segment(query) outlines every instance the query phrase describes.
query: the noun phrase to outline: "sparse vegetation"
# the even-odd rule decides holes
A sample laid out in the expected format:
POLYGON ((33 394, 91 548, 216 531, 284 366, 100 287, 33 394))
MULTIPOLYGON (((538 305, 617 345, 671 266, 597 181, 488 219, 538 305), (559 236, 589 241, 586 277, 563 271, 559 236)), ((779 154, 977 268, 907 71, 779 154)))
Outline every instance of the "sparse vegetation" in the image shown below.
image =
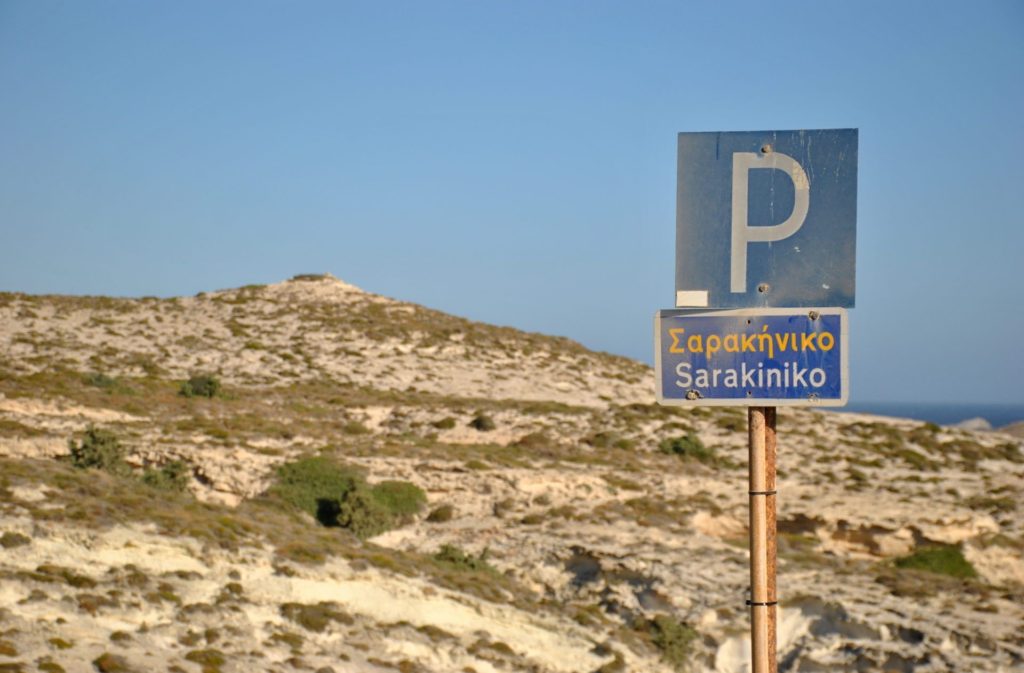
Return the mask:
POLYGON ((920 548, 910 555, 896 560, 895 565, 899 568, 917 570, 958 578, 972 578, 977 577, 977 572, 964 556, 961 547, 952 545, 934 545, 920 548))
POLYGON ((516 440, 513 444, 517 447, 528 450, 540 450, 548 448, 555 442, 544 432, 531 432, 516 440))
POLYGON ((369 538, 387 531, 397 525, 396 517, 381 501, 377 499, 364 483, 358 483, 354 488, 335 501, 328 501, 328 507, 322 510, 318 518, 326 525, 336 525, 349 530, 361 539, 369 538), (333 514, 333 522, 329 519, 333 514))
POLYGON ((648 623, 648 629, 652 642, 661 651, 663 660, 678 671, 685 670, 690 663, 692 644, 697 637, 696 631, 688 625, 665 615, 658 615, 648 623))
POLYGON ((311 457, 284 464, 277 470, 277 483, 271 488, 271 493, 291 505, 317 518, 326 525, 332 525, 335 520, 329 517, 325 522, 323 509, 326 502, 339 500, 355 488, 362 475, 325 457, 311 457))
POLYGON ((216 649, 191 650, 183 657, 188 661, 199 664, 201 668, 202 673, 219 673, 227 660, 223 652, 216 649))
POLYGON ((89 374, 84 377, 84 382, 88 385, 105 390, 109 392, 126 392, 127 388, 123 382, 118 378, 109 376, 105 374, 96 372, 89 374))
POLYGON ((964 502, 966 506, 972 509, 986 511, 996 514, 1013 512, 1017 508, 1018 500, 1011 496, 978 495, 967 498, 964 502))
POLYGON ((434 560, 440 563, 461 570, 472 571, 497 572, 486 560, 487 554, 487 549, 478 556, 475 556, 454 545, 449 544, 445 544, 433 556, 434 560))
POLYGON ((129 665, 126 659, 123 657, 109 653, 103 653, 92 662, 95 669, 100 673, 131 673, 133 670, 129 665))
POLYGON ((324 457, 312 457, 286 464, 279 468, 277 484, 271 488, 271 494, 313 516, 324 526, 346 528, 360 538, 371 537, 408 521, 423 509, 426 502, 426 494, 413 484, 399 481, 386 481, 374 486, 368 485, 360 472, 324 457))
POLYGON ((156 469, 150 468, 145 470, 142 476, 142 482, 157 489, 181 492, 186 492, 191 472, 191 466, 184 461, 176 460, 167 463, 156 469))
POLYGON ((332 622, 348 625, 354 624, 354 619, 349 615, 341 610, 336 604, 328 602, 322 602, 314 605, 295 603, 286 603, 280 606, 281 615, 287 619, 294 622, 307 630, 320 633, 325 631, 332 622))
POLYGON ((0 545, 5 549, 10 549, 31 544, 31 538, 20 533, 7 531, 0 538, 0 545))
MULTIPOLYGON (((316 579, 316 564, 345 558, 353 583, 387 574, 389 587, 410 576, 431 600, 484 601, 544 614, 543 624, 574 619, 592 633, 603 673, 650 669, 655 647, 677 669, 694 656, 699 637, 688 625, 665 615, 648 623, 649 611, 683 609, 666 597, 682 575, 660 568, 691 552, 698 563, 725 568, 723 591, 739 592, 745 551, 740 497, 697 463, 720 468, 741 451, 743 414, 715 409, 683 410, 627 403, 590 377, 603 408, 541 400, 485 399, 471 386, 443 394, 445 357, 473 363, 479 352, 561 373, 606 371, 617 389, 650 373, 542 336, 498 330, 371 297, 362 305, 317 300, 301 306, 301 330, 290 327, 296 310, 266 290, 222 291, 183 305, 200 305, 207 316, 179 331, 171 301, 150 300, 162 315, 144 315, 137 332, 121 314, 98 315, 99 333, 138 339, 138 334, 174 326, 175 337, 136 347, 140 353, 102 347, 59 361, 61 345, 42 330, 12 336, 38 354, 0 364, 0 392, 5 400, 0 436, 13 447, 64 441, 70 417, 99 419, 123 445, 112 464, 154 460, 138 480, 101 458, 84 460, 99 470, 72 469, 73 461, 0 460, 0 502, 20 519, 0 537, 10 559, 51 551, 55 538, 47 529, 65 526, 96 540, 123 527, 194 539, 180 544, 223 558, 240 550, 235 582, 204 572, 205 599, 179 575, 112 567, 29 565, 3 576, 27 585, 18 602, 30 612, 62 598, 76 618, 102 624, 141 605, 146 613, 165 613, 175 654, 168 671, 318 667, 326 650, 344 667, 333 640, 369 653, 365 634, 417 643, 451 640, 442 647, 470 647, 498 668, 519 669, 530 654, 518 639, 460 632, 457 636, 404 622, 379 624, 360 607, 357 622, 330 603, 269 603, 249 560, 267 551, 276 584, 316 579), (545 564, 586 536, 603 539, 592 551, 599 578, 575 596, 551 595, 534 566, 541 548, 545 564), (194 466, 161 462, 178 455, 196 456, 194 488, 219 495, 227 487, 245 495, 284 459, 272 489, 231 508, 180 494, 194 466), (228 394, 191 400, 180 394, 183 366, 232 373, 228 394), (389 548, 357 540, 422 517, 429 523, 389 548), (256 608, 268 620, 257 644, 224 614, 256 608), (482 547, 495 530, 509 537, 497 543, 503 572, 495 571, 482 547), (186 652, 219 647, 228 663, 181 661, 186 652), (409 549, 410 541, 455 539, 461 544, 423 553, 409 549), (424 365, 412 381, 401 379, 408 345, 424 365), (404 473, 431 487, 432 510, 416 484, 378 480, 404 473), (619 539, 631 559, 613 558, 619 539), (184 348, 203 359, 176 360, 184 348), (240 474, 225 477, 237 455, 240 474), (296 450, 322 456, 294 460, 296 450)), ((855 588, 866 571, 900 597, 927 597, 914 612, 961 597, 964 614, 1002 610, 1020 595, 1019 588, 924 562, 922 550, 900 561, 845 559, 847 548, 880 553, 878 545, 907 522, 895 520, 913 508, 894 505, 930 498, 944 520, 956 520, 991 512, 1001 535, 982 533, 967 543, 988 555, 984 569, 1024 548, 1019 530, 1020 486, 1011 476, 1021 449, 1007 437, 903 422, 848 423, 850 417, 830 415, 804 428, 809 411, 780 411, 792 425, 780 455, 793 485, 785 510, 819 516, 798 532, 780 532, 779 551, 797 584, 803 569, 825 578, 841 572, 855 588), (861 489, 823 514, 815 500, 821 489, 833 492, 861 489), (840 504, 865 505, 848 530, 835 531, 840 504), (876 491, 887 516, 873 526, 870 507, 876 491), (858 426, 838 438, 833 431, 843 424, 858 426)), ((69 661, 90 661, 104 647, 133 656, 154 641, 129 629, 100 637, 54 628, 31 642, 32 667, 50 671, 38 648, 69 661), (47 636, 75 634, 76 645, 47 636)), ((716 610, 707 637, 730 636, 746 616, 715 591, 685 614, 716 610)), ((109 442, 79 429, 73 439, 102 457, 109 442)), ((392 652, 380 666, 411 671, 423 666, 392 652)), ((292 287, 287 296, 320 295, 320 288, 292 287)), ((75 299, 68 310, 92 309, 91 299, 75 299)), ((19 636, 0 634, 23 650, 19 636)))
POLYGON ((453 506, 449 504, 442 504, 429 513, 426 519, 428 522, 435 523, 442 523, 450 521, 454 518, 455 510, 453 506))
POLYGON ((343 432, 350 435, 364 435, 369 433, 370 431, 362 422, 352 420, 346 423, 342 427, 343 432))
POLYGON ((679 456, 684 459, 697 461, 706 464, 713 464, 718 461, 714 449, 706 446, 697 435, 690 432, 685 435, 663 440, 659 445, 659 450, 663 453, 679 456))
POLYGON ((374 485, 371 489, 374 498, 383 505, 386 510, 403 522, 407 522, 415 515, 421 512, 425 507, 427 500, 425 492, 414 484, 408 482, 389 480, 374 485))
POLYGON ((73 466, 80 469, 95 468, 118 475, 125 475, 131 470, 124 460, 125 451, 116 435, 109 431, 89 425, 81 442, 76 443, 73 439, 69 440, 70 461, 73 466))
POLYGON ((488 415, 481 413, 479 413, 470 421, 468 425, 478 431, 483 432, 487 432, 495 430, 497 426, 494 420, 488 415))
POLYGON ((635 444, 633 440, 622 436, 616 432, 600 431, 587 436, 584 440, 585 443, 596 448, 604 449, 613 448, 626 450, 634 448, 635 444))
POLYGON ((218 379, 212 375, 195 375, 181 385, 179 394, 188 398, 198 397, 211 399, 219 395, 221 391, 221 385, 218 379))

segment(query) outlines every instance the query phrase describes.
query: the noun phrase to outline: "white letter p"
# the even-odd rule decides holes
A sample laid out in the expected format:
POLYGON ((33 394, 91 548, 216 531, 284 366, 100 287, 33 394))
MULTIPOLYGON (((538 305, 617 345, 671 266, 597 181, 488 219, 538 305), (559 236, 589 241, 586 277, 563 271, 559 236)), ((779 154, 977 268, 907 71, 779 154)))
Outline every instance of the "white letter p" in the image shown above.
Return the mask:
POLYGON ((785 239, 797 232, 804 223, 809 207, 809 181, 805 172, 799 163, 790 156, 777 152, 770 152, 762 154, 745 152, 733 153, 732 201, 731 293, 746 293, 747 257, 747 244, 751 242, 771 242, 785 239), (748 226, 748 172, 752 169, 778 169, 788 174, 794 184, 794 204, 792 212, 784 222, 773 226, 748 226))

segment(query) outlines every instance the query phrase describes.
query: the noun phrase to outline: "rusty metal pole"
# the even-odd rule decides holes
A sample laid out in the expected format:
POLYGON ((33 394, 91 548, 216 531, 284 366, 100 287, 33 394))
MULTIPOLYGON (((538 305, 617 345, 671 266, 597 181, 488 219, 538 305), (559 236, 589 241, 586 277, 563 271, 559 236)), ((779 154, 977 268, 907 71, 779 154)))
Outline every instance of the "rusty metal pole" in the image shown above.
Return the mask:
POLYGON ((777 507, 776 461, 777 457, 776 407, 765 407, 765 473, 767 537, 767 564, 768 586, 767 596, 768 640, 768 673, 777 673, 777 507))
POLYGON ((775 527, 774 505, 775 481, 775 408, 750 407, 748 411, 749 481, 750 587, 752 673, 776 673, 775 656, 775 527), (774 449, 768 452, 769 436, 774 449))

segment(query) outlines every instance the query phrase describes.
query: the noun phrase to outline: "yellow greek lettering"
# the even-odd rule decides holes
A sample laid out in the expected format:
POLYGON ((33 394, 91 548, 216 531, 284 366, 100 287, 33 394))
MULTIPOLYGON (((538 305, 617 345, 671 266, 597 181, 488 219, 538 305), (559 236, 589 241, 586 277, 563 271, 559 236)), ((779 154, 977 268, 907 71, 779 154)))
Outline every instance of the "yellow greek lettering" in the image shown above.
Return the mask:
POLYGON ((778 347, 780 351, 785 351, 789 343, 790 338, 790 334, 776 334, 775 336, 778 347))
POLYGON ((689 336, 687 340, 686 346, 691 352, 698 353, 703 353, 703 336, 698 334, 689 336))
POLYGON ((815 345, 815 334, 801 334, 801 350, 809 350, 817 352, 815 345))
POLYGON ((672 343, 669 349, 669 353, 684 353, 685 351, 682 345, 681 340, 682 336, 685 331, 685 328, 669 328, 669 334, 672 339, 672 343))
POLYGON ((756 352, 755 341, 756 335, 743 335, 741 341, 742 339, 742 352, 756 352))
POLYGON ((758 343, 758 349, 762 352, 768 351, 770 359, 774 357, 774 345, 771 334, 761 334, 757 335, 758 343), (767 348, 764 346, 767 342, 767 348))
POLYGON ((739 352, 739 337, 735 334, 730 334, 725 336, 723 341, 724 345, 724 350, 727 352, 739 352))
POLYGON ((817 340, 819 349, 824 352, 831 350, 834 346, 834 338, 832 334, 827 332, 818 333, 817 340))
POLYGON ((717 351, 721 350, 722 340, 720 336, 715 334, 707 336, 706 343, 706 351, 709 358, 717 351))

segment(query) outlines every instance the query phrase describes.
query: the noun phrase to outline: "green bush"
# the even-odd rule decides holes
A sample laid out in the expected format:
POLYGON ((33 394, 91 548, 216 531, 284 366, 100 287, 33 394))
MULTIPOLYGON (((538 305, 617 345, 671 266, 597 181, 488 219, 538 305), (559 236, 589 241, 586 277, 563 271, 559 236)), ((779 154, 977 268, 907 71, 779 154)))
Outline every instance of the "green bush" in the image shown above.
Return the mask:
POLYGON ((80 469, 97 468, 118 475, 125 475, 130 472, 130 468, 124 461, 125 452, 118 439, 112 432, 94 427, 89 425, 81 442, 76 444, 73 439, 69 440, 70 461, 73 466, 80 469))
POLYGON ((27 545, 31 543, 31 538, 20 533, 7 531, 0 537, 0 545, 5 549, 9 549, 27 545))
POLYGON ((110 390, 118 386, 119 382, 116 378, 98 372, 89 374, 84 377, 84 381, 88 385, 103 389, 110 390))
POLYGON ((728 415, 720 415, 714 419, 714 424, 718 427, 727 431, 736 432, 746 429, 746 419, 734 414, 730 414, 728 415))
POLYGON ((352 469, 338 464, 324 457, 310 457, 282 465, 277 472, 277 483, 272 487, 271 492, 285 502, 316 517, 325 525, 335 525, 336 518, 324 511, 330 506, 326 503, 339 501, 362 480, 361 476, 352 469), (320 515, 326 515, 326 522, 320 515))
POLYGON ((587 444, 596 448, 614 448, 627 450, 635 447, 635 442, 614 432, 601 431, 592 434, 582 441, 587 444))
POLYGON ((352 435, 361 435, 370 433, 370 431, 363 423, 353 420, 345 423, 341 430, 345 433, 352 435))
POLYGON ((437 429, 442 430, 453 429, 456 425, 456 419, 451 417, 446 417, 442 419, 434 422, 433 421, 432 426, 437 429))
POLYGON ((381 482, 373 486, 371 490, 372 496, 386 508, 391 513, 403 520, 408 520, 424 509, 427 499, 425 492, 414 484, 407 482, 390 480, 381 482))
POLYGON ((690 459, 709 464, 716 462, 717 457, 713 448, 706 447, 697 435, 691 433, 682 436, 663 440, 659 445, 659 450, 664 453, 679 456, 685 459, 690 459))
POLYGON ((662 653, 663 660, 678 671, 684 670, 690 662, 692 644, 698 635, 693 628, 666 615, 659 615, 649 622, 648 627, 652 642, 662 653))
POLYGON ((426 518, 427 521, 433 523, 442 523, 450 521, 454 518, 455 511, 453 506, 449 504, 442 504, 430 512, 426 518))
POLYGON ((217 396, 221 390, 221 385, 218 379, 211 375, 197 375, 192 377, 180 387, 179 394, 187 398, 198 397, 212 398, 217 396))
POLYGON ((312 457, 286 464, 278 469, 277 482, 269 492, 285 502, 312 515, 324 526, 346 528, 360 538, 372 537, 407 522, 425 507, 426 494, 414 484, 400 481, 386 481, 374 486, 368 485, 362 475, 351 467, 344 466, 324 457, 312 457))
POLYGON ((528 450, 540 450, 551 446, 554 442, 543 432, 531 432, 516 440, 512 445, 516 447, 528 450))
POLYGON ((317 605, 294 603, 285 603, 280 606, 280 612, 282 616, 310 631, 321 633, 327 630, 331 622, 336 622, 347 625, 353 624, 354 620, 351 616, 344 612, 335 604, 328 602, 321 602, 317 605))
POLYGON ((336 515, 336 525, 349 530, 362 540, 385 532, 395 527, 398 519, 385 505, 375 498, 371 490, 364 483, 360 483, 352 490, 346 493, 338 502, 338 507, 336 515))
POLYGON ((125 659, 121 656, 112 654, 108 652, 105 652, 92 661, 93 667, 100 673, 129 673, 133 670, 125 659))
POLYGON ((449 544, 444 544, 433 557, 435 561, 461 570, 476 571, 497 572, 486 560, 487 554, 487 550, 476 556, 467 553, 459 547, 449 544))
POLYGON ((977 577, 977 572, 964 556, 960 547, 955 545, 936 545, 921 548, 910 555, 896 560, 895 564, 898 568, 918 570, 960 578, 970 578, 977 577))
POLYGON ((142 476, 143 483, 158 489, 179 492, 186 492, 191 472, 191 466, 184 461, 176 460, 165 464, 158 469, 147 468, 142 476))
POLYGON ((469 422, 469 426, 481 432, 487 432, 496 429, 496 423, 491 417, 483 413, 479 413, 469 422))

